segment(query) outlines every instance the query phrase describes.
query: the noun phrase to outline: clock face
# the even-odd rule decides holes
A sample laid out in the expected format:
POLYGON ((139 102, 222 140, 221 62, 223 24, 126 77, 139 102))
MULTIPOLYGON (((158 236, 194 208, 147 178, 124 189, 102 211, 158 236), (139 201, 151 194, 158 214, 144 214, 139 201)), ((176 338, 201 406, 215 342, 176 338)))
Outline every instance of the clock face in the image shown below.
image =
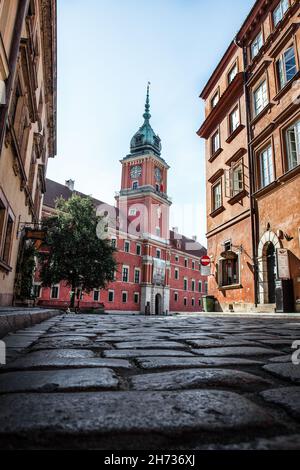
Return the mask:
POLYGON ((140 177, 142 173, 142 169, 141 166, 137 165, 131 168, 130 175, 132 179, 138 178, 140 177))
POLYGON ((159 168, 155 168, 155 177, 156 181, 160 182, 162 178, 161 171, 159 168))

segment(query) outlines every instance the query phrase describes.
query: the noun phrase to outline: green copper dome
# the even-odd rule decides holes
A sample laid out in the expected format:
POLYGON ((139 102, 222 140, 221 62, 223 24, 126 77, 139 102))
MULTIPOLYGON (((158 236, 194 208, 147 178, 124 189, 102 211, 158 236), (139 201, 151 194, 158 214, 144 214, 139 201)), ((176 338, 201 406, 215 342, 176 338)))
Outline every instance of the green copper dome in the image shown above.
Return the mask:
POLYGON ((144 123, 133 137, 131 141, 130 146, 131 154, 141 153, 145 150, 152 150, 155 154, 160 155, 161 151, 161 141, 158 135, 155 134, 149 122, 151 117, 150 111, 149 92, 149 87, 150 83, 148 83, 147 90, 147 94, 145 108, 145 112, 143 115, 144 119, 144 123))

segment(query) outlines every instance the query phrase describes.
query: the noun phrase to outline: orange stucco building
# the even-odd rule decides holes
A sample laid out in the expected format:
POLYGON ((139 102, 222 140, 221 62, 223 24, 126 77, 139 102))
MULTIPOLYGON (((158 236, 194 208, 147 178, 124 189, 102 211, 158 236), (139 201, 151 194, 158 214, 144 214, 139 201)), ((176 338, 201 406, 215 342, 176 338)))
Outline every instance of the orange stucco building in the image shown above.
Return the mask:
POLYGON ((291 311, 300 309, 300 133, 299 86, 300 68, 299 59, 300 45, 299 18, 300 6, 297 0, 258 0, 201 93, 206 105, 205 121, 197 133, 206 140, 207 225, 208 251, 212 264, 212 274, 209 280, 209 291, 217 300, 217 308, 221 310, 252 310, 271 311, 285 309, 291 311))

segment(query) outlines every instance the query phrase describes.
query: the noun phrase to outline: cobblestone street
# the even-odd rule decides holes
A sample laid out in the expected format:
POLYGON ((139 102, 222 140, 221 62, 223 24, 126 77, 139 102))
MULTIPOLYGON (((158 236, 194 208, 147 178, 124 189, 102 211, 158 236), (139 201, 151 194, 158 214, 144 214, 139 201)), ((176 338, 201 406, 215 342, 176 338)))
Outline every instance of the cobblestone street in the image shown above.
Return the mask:
POLYGON ((52 448, 145 449, 300 449, 300 365, 293 365, 291 358, 293 341, 300 340, 300 318, 285 319, 212 315, 200 316, 155 317, 107 315, 62 315, 5 337, 9 362, 0 371, 0 436, 1 448, 52 448))

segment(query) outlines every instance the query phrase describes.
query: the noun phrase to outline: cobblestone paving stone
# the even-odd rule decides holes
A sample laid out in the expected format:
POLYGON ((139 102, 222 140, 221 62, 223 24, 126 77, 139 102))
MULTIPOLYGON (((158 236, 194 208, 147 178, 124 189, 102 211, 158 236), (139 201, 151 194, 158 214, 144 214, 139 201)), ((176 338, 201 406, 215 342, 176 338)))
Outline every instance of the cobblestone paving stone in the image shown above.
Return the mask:
POLYGON ((7 365, 0 368, 0 448, 89 448, 112 449, 300 449, 300 367, 291 363, 292 343, 300 338, 300 321, 277 318, 273 316, 268 318, 216 315, 202 315, 159 317, 147 317, 135 315, 63 315, 5 337, 8 355, 7 365))

